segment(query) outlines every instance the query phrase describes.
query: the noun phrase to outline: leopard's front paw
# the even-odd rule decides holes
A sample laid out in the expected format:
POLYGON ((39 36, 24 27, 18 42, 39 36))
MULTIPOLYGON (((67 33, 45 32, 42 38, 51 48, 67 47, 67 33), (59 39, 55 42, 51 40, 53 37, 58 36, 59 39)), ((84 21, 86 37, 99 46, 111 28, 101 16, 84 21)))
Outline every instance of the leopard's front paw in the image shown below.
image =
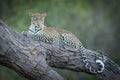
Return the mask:
POLYGON ((27 36, 27 32, 23 31, 20 33, 25 36, 27 36))

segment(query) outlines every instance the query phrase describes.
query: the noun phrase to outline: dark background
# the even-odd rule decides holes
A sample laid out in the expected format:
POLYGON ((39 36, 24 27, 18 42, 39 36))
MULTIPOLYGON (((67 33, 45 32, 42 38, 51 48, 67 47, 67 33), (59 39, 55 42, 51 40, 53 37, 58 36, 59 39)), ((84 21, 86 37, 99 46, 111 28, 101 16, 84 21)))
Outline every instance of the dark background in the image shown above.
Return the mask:
MULTIPOLYGON (((37 13, 35 12, 43 13, 47 13, 47 16, 45 20, 45 25, 48 26, 56 27, 65 29, 70 31, 74 33, 81 41, 83 43, 85 47, 94 50, 101 50, 107 53, 109 56, 111 58, 117 63, 120 65, 120 49, 119 51, 120 45, 120 0, 1 0, 0 5, 0 18, 8 24, 8 26, 12 27, 12 29, 18 32, 25 31, 27 31, 29 27, 30 23, 29 13, 37 13)), ((74 72, 68 70, 64 70, 58 69, 56 70, 67 79, 70 80, 98 80, 93 76, 82 73, 74 72)), ((2 66, 0 66, 0 80, 27 80, 22 77, 22 76, 7 68, 2 66)))

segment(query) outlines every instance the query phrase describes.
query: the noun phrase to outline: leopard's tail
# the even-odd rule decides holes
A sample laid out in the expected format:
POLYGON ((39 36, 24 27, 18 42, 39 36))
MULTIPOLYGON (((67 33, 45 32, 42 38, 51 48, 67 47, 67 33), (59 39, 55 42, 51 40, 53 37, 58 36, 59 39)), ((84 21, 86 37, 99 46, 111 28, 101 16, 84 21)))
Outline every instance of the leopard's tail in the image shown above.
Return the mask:
POLYGON ((83 61, 85 67, 92 73, 102 73, 105 67, 104 63, 100 60, 99 59, 94 62, 100 67, 97 68, 93 67, 90 63, 87 58, 86 53, 91 52, 90 50, 86 49, 82 46, 80 48, 80 53, 82 57, 82 61, 83 61))

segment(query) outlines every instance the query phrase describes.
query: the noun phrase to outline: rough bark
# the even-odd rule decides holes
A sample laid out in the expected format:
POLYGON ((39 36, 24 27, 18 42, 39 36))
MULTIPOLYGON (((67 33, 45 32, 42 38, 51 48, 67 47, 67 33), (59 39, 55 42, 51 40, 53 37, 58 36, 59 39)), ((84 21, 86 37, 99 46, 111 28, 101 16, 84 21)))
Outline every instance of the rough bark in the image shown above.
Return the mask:
POLYGON ((108 57, 106 55, 102 54, 99 52, 88 50, 86 53, 90 62, 94 64, 95 59, 97 58, 101 58, 103 61, 105 65, 105 68, 103 72, 99 74, 92 74, 85 68, 83 63, 82 61, 81 54, 79 53, 71 52, 52 45, 41 42, 39 42, 35 41, 28 37, 24 36, 19 33, 17 33, 14 31, 4 23, 5 22, 0 21, 0 64, 8 67, 27 78, 31 80, 63 80, 63 77, 62 77, 55 71, 50 67, 54 67, 59 68, 63 69, 63 68, 71 70, 78 72, 84 72, 95 76, 102 80, 120 80, 120 67, 113 61, 108 57), (88 52, 91 51, 91 53, 88 52))

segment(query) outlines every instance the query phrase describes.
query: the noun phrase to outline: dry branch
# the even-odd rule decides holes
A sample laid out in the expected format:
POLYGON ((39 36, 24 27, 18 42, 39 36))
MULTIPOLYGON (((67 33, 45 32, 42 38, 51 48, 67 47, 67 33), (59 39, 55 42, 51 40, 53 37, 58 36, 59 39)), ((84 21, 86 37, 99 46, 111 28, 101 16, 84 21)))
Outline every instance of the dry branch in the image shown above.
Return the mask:
MULTIPOLYGON (((83 64, 80 53, 76 53, 68 51, 65 50, 55 46, 41 42, 39 42, 35 41, 28 37, 15 32, 3 22, 1 20, 0 23, 0 64, 8 67, 27 78, 31 80, 63 80, 63 77, 62 77, 55 71, 50 67, 62 68, 61 69, 63 68, 71 70, 78 72, 84 72, 90 74, 91 74, 88 70, 87 71, 83 64)), ((116 63, 106 56, 95 51, 88 50, 86 53, 90 62, 94 64, 94 59, 100 57, 103 61, 105 65, 105 70, 100 74, 92 74, 93 75, 94 75, 100 79, 103 80, 120 80, 120 68, 116 63), (91 54, 89 54, 89 51, 91 51, 91 54)))

